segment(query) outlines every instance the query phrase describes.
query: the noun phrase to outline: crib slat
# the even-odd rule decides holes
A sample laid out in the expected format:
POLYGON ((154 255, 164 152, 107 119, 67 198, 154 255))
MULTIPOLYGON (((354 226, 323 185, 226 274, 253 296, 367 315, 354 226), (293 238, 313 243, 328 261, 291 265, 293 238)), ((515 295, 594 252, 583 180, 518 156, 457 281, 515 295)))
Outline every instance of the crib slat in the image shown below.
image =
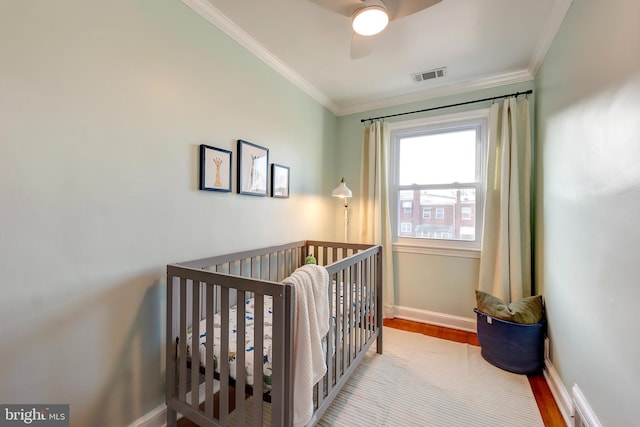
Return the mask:
POLYGON ((275 251, 271 256, 272 259, 270 265, 271 265, 271 269, 270 280, 277 282, 278 281, 279 273, 279 262, 280 252, 275 251))
POLYGON ((355 334, 357 327, 355 323, 357 319, 354 307, 354 295, 353 291, 354 271, 354 266, 352 265, 348 270, 349 279, 347 283, 348 295, 349 319, 348 317, 349 331, 348 350, 349 354, 348 363, 350 367, 352 365, 355 343, 355 334))
POLYGON ((183 402, 186 400, 187 374, 187 292, 187 279, 183 277, 180 280, 180 292, 179 305, 180 303, 179 327, 180 331, 179 336, 180 359, 179 360, 179 379, 178 396, 179 400, 183 402))
POLYGON ((274 333, 272 339, 272 357, 271 361, 272 365, 271 414, 271 426, 288 426, 292 424, 293 398, 293 389, 291 380, 293 376, 293 348, 290 344, 293 340, 291 335, 293 331, 295 290, 290 286, 285 286, 283 297, 272 297, 272 315, 273 323, 271 328, 275 331, 279 331, 283 333, 274 333))
POLYGON ((262 405, 263 387, 263 365, 264 313, 264 295, 255 293, 254 298, 254 349, 253 353, 254 357, 253 376, 253 398, 254 402, 253 409, 253 419, 254 425, 261 425, 263 417, 262 405))
POLYGON ((230 373, 229 348, 229 310, 230 306, 229 301, 229 289, 226 287, 222 287, 220 296, 221 308, 221 325, 220 330, 221 338, 220 359, 219 361, 220 369, 219 416, 221 425, 228 425, 229 405, 229 385, 228 381, 230 373))
POLYGON ((360 288, 361 292, 362 310, 362 330, 361 347, 364 346, 367 341, 368 337, 369 323, 369 314, 370 306, 368 301, 369 297, 368 288, 367 281, 368 283, 368 259, 362 260, 361 271, 361 281, 360 288))
POLYGON ((327 385, 327 394, 329 394, 333 388, 334 353, 336 336, 336 325, 333 314, 335 309, 335 304, 334 300, 336 295, 336 277, 334 276, 329 278, 329 304, 331 315, 329 331, 327 337, 327 341, 326 357, 327 363, 327 374, 328 378, 327 385))
MULTIPOLYGON (((292 250, 288 249, 284 251, 283 268, 283 277, 286 277, 289 271, 291 271, 291 251, 292 250)), ((283 279, 278 280, 282 282, 283 279)))
POLYGON ((254 257, 250 259, 251 270, 250 277, 254 278, 258 278, 259 270, 258 271, 259 265, 259 261, 258 257, 254 257))
MULTIPOLYGON (((337 313, 337 322, 336 327, 338 331, 336 339, 336 385, 341 377, 344 370, 343 367, 343 347, 344 335, 346 331, 344 325, 344 319, 343 300, 341 296, 338 299, 338 303, 339 307, 337 313)), ((338 274, 338 279, 337 283, 339 295, 343 292, 344 275, 344 271, 341 270, 338 274)))
POLYGON ((360 271, 360 264, 356 263, 354 266, 354 274, 352 288, 354 303, 354 340, 354 352, 352 360, 356 357, 360 348, 360 343, 363 324, 362 321, 362 314, 361 295, 359 288, 361 282, 360 271))
POLYGON ((237 296, 237 334, 236 369, 235 397, 236 407, 236 425, 241 426, 245 426, 245 394, 246 382, 245 369, 241 368, 245 366, 246 347, 245 345, 246 323, 246 295, 244 291, 238 291, 237 296))
POLYGON ((349 329, 349 312, 350 314, 349 306, 348 283, 349 277, 348 279, 347 269, 342 269, 342 301, 343 299, 342 308, 343 314, 342 318, 343 322, 342 347, 342 373, 344 373, 348 367, 349 347, 348 343, 351 335, 349 329))
POLYGON ((357 287, 359 307, 358 312, 360 319, 358 323, 359 331, 359 337, 357 354, 359 353, 366 341, 366 330, 367 326, 366 315, 367 310, 365 285, 366 277, 366 260, 362 260, 357 266, 358 272, 358 281, 357 287))
POLYGON ((293 249, 290 251, 289 258, 289 263, 288 273, 293 272, 298 265, 299 256, 297 255, 303 250, 301 249, 293 249))
POLYGON ((193 280, 192 285, 192 322, 191 363, 191 407, 198 410, 199 404, 199 377, 200 355, 199 345, 200 333, 199 327, 200 319, 199 312, 200 314, 200 289, 199 282, 193 280))
POLYGON ((359 317, 357 293, 357 264, 353 264, 351 268, 352 275, 350 283, 350 292, 352 300, 351 306, 352 314, 352 323, 351 328, 353 332, 351 359, 351 364, 355 358, 357 354, 358 342, 360 325, 359 321, 359 317))
POLYGON ((170 404, 171 400, 176 397, 176 377, 177 367, 176 363, 177 357, 177 346, 174 340, 176 330, 174 326, 174 302, 175 296, 174 277, 168 273, 166 284, 167 288, 166 311, 166 362, 167 366, 166 371, 166 383, 165 390, 167 409, 167 427, 176 427, 177 423, 177 414, 170 404))
POLYGON ((378 338, 376 343, 377 347, 376 351, 379 355, 383 353, 383 338, 382 315, 383 303, 382 298, 383 294, 382 285, 382 270, 383 262, 381 249, 380 251, 380 247, 377 255, 374 259, 375 266, 375 294, 376 308, 374 316, 374 330, 378 333, 378 338))
POLYGON ((264 259, 264 255, 262 255, 258 257, 257 260, 258 266, 257 264, 258 273, 257 278, 261 280, 264 280, 264 263, 265 265, 264 259))
POLYGON ((375 259, 367 259, 368 266, 368 270, 367 293, 368 291, 367 299, 369 307, 368 314, 368 334, 367 339, 370 339, 374 332, 376 307, 377 307, 375 300, 375 285, 377 281, 375 271, 375 259))
POLYGON ((207 283, 206 288, 206 359, 204 363, 205 367, 205 412, 208 417, 213 417, 214 411, 214 344, 214 305, 215 285, 207 283))
POLYGON ((278 252, 277 258, 278 262, 277 264, 278 264, 276 280, 278 282, 282 281, 286 276, 286 263, 287 251, 285 250, 281 250, 283 251, 278 252))

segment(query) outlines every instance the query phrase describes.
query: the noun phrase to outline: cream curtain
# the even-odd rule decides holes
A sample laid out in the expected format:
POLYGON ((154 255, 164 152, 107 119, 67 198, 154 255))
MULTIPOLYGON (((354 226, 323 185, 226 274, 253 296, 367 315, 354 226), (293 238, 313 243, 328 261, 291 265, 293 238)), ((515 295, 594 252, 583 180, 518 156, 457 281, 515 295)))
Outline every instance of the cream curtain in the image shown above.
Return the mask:
POLYGON ((485 203, 478 289, 496 296, 507 302, 512 302, 531 295, 531 237, 530 222, 531 148, 531 135, 528 99, 518 101, 513 97, 492 105, 489 118, 489 134, 487 178, 487 187, 485 203))
POLYGON ((387 123, 376 121, 364 130, 363 137, 361 175, 360 237, 362 243, 378 244, 383 246, 383 291, 384 317, 394 317, 395 297, 391 234, 391 225, 389 213, 388 178, 390 147, 390 138, 387 123))

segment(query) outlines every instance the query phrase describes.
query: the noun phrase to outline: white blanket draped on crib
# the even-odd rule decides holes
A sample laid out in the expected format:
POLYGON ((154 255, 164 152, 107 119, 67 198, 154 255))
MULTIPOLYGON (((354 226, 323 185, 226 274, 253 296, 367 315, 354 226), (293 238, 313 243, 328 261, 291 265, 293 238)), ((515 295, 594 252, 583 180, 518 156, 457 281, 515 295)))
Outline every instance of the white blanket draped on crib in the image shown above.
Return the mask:
POLYGON ((308 264, 297 269, 287 278, 282 282, 294 286, 296 297, 295 329, 294 334, 294 361, 293 372, 294 379, 293 426, 304 426, 310 419, 313 413, 313 387, 323 377, 327 370, 322 344, 322 340, 329 330, 330 322, 328 291, 329 276, 326 268, 312 264, 308 264))

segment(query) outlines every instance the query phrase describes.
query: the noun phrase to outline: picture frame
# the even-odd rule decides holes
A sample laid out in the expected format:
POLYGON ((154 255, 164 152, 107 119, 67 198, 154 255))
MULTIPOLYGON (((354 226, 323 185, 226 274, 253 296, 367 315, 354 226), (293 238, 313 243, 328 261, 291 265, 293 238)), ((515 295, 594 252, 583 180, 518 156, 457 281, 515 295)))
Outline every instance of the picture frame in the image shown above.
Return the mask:
POLYGON ((278 164, 272 163, 271 166, 271 196, 275 198, 289 198, 290 188, 290 168, 286 166, 278 164))
POLYGON ((207 191, 232 192, 232 160, 233 154, 231 151, 202 144, 200 146, 200 166, 199 189, 207 191))
POLYGON ((238 179, 237 188, 237 192, 241 194, 266 197, 267 194, 269 149, 244 140, 238 140, 238 156, 237 175, 238 179))

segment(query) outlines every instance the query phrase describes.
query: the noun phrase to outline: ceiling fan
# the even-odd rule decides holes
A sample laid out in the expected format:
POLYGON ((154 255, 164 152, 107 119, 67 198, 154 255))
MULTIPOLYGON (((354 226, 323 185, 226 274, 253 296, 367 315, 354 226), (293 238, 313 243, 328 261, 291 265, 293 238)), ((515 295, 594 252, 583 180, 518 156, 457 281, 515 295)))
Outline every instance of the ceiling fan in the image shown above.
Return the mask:
POLYGON ((338 14, 351 18, 353 31, 351 46, 351 58, 355 59, 363 57, 369 54, 373 48, 373 36, 384 30, 389 22, 397 20, 425 9, 438 3, 442 0, 310 0, 315 3, 338 14))

